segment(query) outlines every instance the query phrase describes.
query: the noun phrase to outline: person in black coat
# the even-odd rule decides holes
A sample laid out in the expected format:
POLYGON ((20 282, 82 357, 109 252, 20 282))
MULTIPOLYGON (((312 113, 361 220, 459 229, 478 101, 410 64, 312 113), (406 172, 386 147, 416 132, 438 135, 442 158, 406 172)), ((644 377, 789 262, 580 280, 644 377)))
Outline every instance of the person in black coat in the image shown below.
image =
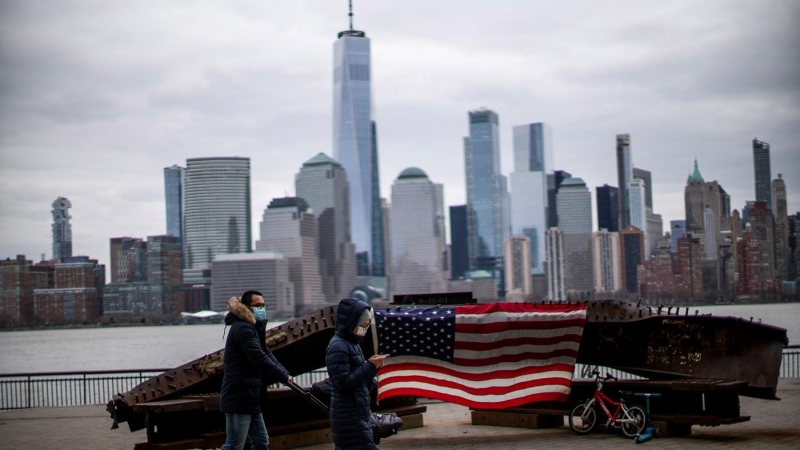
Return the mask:
POLYGON ((370 421, 370 391, 374 384, 378 368, 382 366, 386 355, 374 355, 366 361, 359 344, 367 332, 372 321, 372 310, 365 302, 347 297, 339 303, 336 319, 336 331, 327 348, 326 357, 327 370, 332 384, 330 411, 331 427, 336 450, 373 450, 377 448, 374 442, 370 421))
POLYGON ((223 360, 224 372, 220 396, 220 409, 226 415, 226 441, 219 450, 241 450, 244 446, 246 437, 250 438, 251 448, 257 450, 267 450, 269 440, 260 405, 262 387, 272 383, 292 381, 292 377, 273 355, 266 345, 265 339, 267 318, 264 299, 258 291, 246 291, 241 298, 232 297, 228 302, 228 313, 224 322, 231 327, 226 342, 223 360))

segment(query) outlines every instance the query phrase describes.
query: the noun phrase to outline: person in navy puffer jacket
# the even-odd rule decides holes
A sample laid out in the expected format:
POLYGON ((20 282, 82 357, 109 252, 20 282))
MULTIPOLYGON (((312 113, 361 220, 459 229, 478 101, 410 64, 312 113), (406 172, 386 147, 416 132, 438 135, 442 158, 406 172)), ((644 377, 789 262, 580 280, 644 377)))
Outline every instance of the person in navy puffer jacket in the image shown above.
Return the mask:
POLYGON ((336 318, 336 331, 328 346, 326 356, 327 371, 332 383, 330 410, 330 422, 336 450, 373 450, 377 449, 373 439, 372 429, 369 420, 371 414, 370 407, 370 391, 373 387, 378 369, 382 365, 386 355, 374 355, 366 361, 359 345, 372 322, 372 308, 362 301, 351 298, 340 300, 336 318))

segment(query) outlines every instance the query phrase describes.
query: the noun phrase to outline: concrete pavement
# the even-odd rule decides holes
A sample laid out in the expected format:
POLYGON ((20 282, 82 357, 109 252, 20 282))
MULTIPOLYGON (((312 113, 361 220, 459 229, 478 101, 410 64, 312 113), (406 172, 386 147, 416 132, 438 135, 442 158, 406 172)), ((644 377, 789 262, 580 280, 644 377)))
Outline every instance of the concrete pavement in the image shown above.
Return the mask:
MULTIPOLYGON (((453 449, 478 450, 501 449, 506 450, 540 448, 554 449, 613 449, 637 445, 632 440, 626 439, 619 433, 594 433, 587 436, 575 436, 567 427, 544 429, 524 429, 471 425, 469 409, 460 406, 437 402, 427 402, 428 410, 424 415, 425 427, 403 431, 380 442, 381 450, 404 449, 453 449)), ((132 449, 135 443, 147 441, 143 430, 131 434, 124 423, 116 430, 110 430, 111 421, 104 405, 57 408, 42 408, 0 412, 0 449, 78 449, 83 450, 132 449)), ((780 379, 778 390, 781 401, 770 401, 741 397, 741 413, 752 417, 750 422, 714 427, 693 427, 690 436, 651 440, 640 445, 668 449, 800 449, 800 378, 780 379)), ((321 444, 303 448, 307 450, 332 450, 333 444, 321 444)))

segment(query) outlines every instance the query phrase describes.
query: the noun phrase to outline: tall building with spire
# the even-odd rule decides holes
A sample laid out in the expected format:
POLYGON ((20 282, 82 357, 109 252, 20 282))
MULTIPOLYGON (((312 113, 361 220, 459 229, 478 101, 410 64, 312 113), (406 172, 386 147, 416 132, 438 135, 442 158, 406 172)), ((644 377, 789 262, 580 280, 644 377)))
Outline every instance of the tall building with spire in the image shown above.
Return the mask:
POLYGON ((333 158, 340 162, 348 174, 352 240, 356 247, 359 275, 385 276, 382 223, 380 201, 376 123, 372 119, 371 74, 371 46, 365 32, 353 29, 351 4, 349 29, 339 32, 334 47, 333 158))
POLYGON ((54 261, 60 261, 64 258, 72 256, 72 236, 69 211, 71 207, 71 203, 66 197, 58 197, 53 203, 51 212, 53 217, 52 230, 52 248, 54 261))

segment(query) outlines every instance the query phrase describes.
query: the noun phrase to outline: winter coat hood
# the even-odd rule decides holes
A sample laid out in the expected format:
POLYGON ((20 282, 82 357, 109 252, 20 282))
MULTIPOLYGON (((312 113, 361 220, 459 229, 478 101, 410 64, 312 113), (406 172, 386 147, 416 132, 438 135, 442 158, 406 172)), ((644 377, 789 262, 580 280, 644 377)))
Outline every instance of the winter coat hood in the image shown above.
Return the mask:
POLYGON ((228 300, 227 307, 229 311, 225 318, 226 325, 231 325, 237 320, 241 320, 249 323, 255 325, 256 321, 254 314, 246 305, 242 304, 238 297, 232 297, 228 300))
POLYGON ((338 306, 336 320, 336 334, 347 340, 354 341, 360 341, 362 338, 353 333, 353 329, 357 327, 360 316, 365 309, 372 309, 369 305, 363 301, 352 298, 346 298, 341 300, 338 306))

